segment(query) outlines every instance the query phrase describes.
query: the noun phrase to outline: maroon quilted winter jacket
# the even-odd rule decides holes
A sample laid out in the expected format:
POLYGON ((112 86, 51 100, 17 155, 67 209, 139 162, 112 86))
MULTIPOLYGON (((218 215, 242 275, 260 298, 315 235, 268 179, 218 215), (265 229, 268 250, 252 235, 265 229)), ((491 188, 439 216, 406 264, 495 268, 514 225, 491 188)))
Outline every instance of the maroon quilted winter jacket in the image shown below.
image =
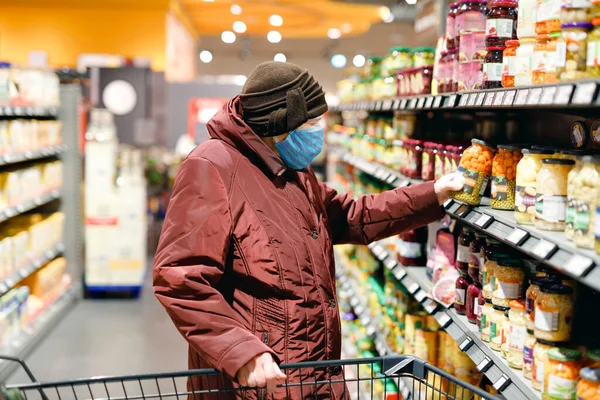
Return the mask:
MULTIPOLYGON (((333 245, 345 243, 363 244, 424 225, 443 216, 431 182, 353 199, 349 194, 340 194, 317 179, 312 171, 298 172, 286 169, 283 163, 241 119, 238 99, 234 97, 207 125, 212 139, 195 148, 180 166, 166 215, 153 270, 155 294, 189 344, 189 368, 215 367, 230 377, 255 356, 268 350, 282 363, 335 359, 339 359, 341 348, 340 322, 336 299, 335 272, 333 245)), ((344 385, 332 389, 332 395, 318 398, 345 398, 344 385)), ((192 385, 198 388, 206 385, 198 380, 192 385)), ((334 368, 330 376, 339 376, 339 371, 334 368)), ((301 397, 287 393, 288 399, 301 397)), ((305 389, 302 397, 310 398, 305 389)))

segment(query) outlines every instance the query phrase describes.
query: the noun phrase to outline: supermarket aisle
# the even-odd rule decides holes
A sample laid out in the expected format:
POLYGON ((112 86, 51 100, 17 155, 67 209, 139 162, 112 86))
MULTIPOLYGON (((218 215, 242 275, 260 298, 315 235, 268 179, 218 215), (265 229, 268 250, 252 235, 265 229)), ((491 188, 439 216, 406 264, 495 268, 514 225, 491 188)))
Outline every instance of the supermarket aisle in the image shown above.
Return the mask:
MULTIPOLYGON (((178 370, 187 368, 187 346, 154 296, 152 290, 150 277, 148 275, 141 299, 137 300, 81 300, 38 346, 26 360, 39 380, 50 380, 101 375, 128 374, 178 370)), ((10 382, 22 382, 27 381, 26 377, 20 370, 11 377, 10 382)))

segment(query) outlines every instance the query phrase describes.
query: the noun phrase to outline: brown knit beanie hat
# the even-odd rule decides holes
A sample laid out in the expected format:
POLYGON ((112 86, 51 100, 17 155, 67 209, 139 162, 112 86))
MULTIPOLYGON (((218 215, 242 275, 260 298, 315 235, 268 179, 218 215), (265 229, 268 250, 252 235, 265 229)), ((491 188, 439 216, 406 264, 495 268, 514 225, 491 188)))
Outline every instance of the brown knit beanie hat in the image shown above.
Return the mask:
POLYGON ((249 76, 239 96, 242 109, 242 118, 258 136, 277 136, 294 130, 309 120, 325 113, 328 109, 322 88, 309 72, 294 64, 290 63, 269 61, 258 65, 249 76))

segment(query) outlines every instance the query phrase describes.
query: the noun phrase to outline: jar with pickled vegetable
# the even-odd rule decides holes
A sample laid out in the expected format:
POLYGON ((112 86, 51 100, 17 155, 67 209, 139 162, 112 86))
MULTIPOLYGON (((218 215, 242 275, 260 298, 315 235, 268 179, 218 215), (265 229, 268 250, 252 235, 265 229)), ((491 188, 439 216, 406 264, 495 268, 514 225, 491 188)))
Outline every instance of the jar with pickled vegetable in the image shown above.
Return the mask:
POLYGON ((579 173, 574 179, 571 193, 574 198, 574 207, 575 209, 573 227, 574 232, 573 237, 574 243, 579 247, 593 250, 595 241, 595 226, 594 221, 595 211, 598 205, 597 199, 600 195, 600 156, 584 156, 582 160, 583 165, 579 173))
POLYGON ((540 287, 540 292, 535 301, 535 327, 534 331, 536 338, 554 342, 565 342, 571 340, 574 301, 573 294, 573 288, 565 285, 558 284, 548 285, 544 285, 540 287))
POLYGON ((546 364, 548 360, 548 351, 559 344, 537 339, 534 348, 534 354, 532 373, 532 385, 535 390, 541 391, 544 386, 544 383, 546 364))
POLYGON ((390 72, 395 72, 395 71, 409 68, 413 67, 411 50, 409 47, 397 46, 399 47, 392 47, 389 51, 389 65, 388 67, 390 72))
POLYGON ((492 163, 494 151, 490 144, 478 139, 472 139, 472 145, 465 150, 461 159, 458 172, 462 174, 465 179, 465 182, 462 190, 452 194, 453 198, 472 205, 478 205, 483 194, 487 186, 492 170, 492 163))
POLYGON ((517 39, 517 0, 491 0, 489 3, 489 10, 487 14, 486 25, 486 46, 504 46, 505 40, 517 39))
POLYGON ((595 17, 592 21, 593 29, 589 35, 588 39, 588 43, 586 63, 586 71, 590 77, 600 77, 600 17, 595 17))
POLYGON ((509 331, 507 335, 508 341, 508 349, 507 360, 510 368, 523 369, 524 351, 524 347, 527 334, 525 308, 525 302, 522 300, 514 300, 509 303, 510 307, 509 315, 510 327, 509 331))
POLYGON ((526 292, 526 313, 527 329, 533 331, 535 328, 535 302, 540 292, 540 288, 544 285, 549 285, 559 283, 561 281, 553 277, 547 276, 537 276, 529 280, 530 284, 526 292))
POLYGON ((536 190, 535 219, 535 225, 538 229, 554 231, 563 231, 566 217, 567 199, 567 184, 568 174, 574 165, 574 161, 566 159, 547 158, 542 160, 542 167, 537 176, 536 190))
POLYGON ((456 15, 458 10, 459 4, 458 2, 454 2, 449 5, 449 10, 446 19, 446 49, 455 49, 458 45, 457 35, 456 28, 456 15))
POLYGON ((504 359, 506 359, 508 354, 508 337, 509 331, 511 327, 510 323, 509 316, 510 309, 506 309, 504 313, 504 320, 502 332, 501 343, 501 354, 504 359))
POLYGON ((491 316, 490 327, 490 348, 495 351, 501 351, 502 338, 504 333, 503 333, 505 318, 505 312, 510 308, 496 305, 493 305, 493 311, 491 316))
POLYGON ((518 8, 517 12, 518 16, 517 21, 517 36, 520 38, 530 38, 536 36, 535 30, 537 11, 536 13, 537 4, 537 0, 519 0, 518 3, 518 8))
POLYGON ((524 293, 523 288, 523 284, 525 280, 525 273, 523 269, 523 260, 512 258, 498 260, 497 265, 494 269, 495 285, 492 295, 492 303, 496 306, 509 307, 509 301, 523 298, 524 293))
POLYGON ((435 144, 434 167, 434 179, 439 179, 445 175, 444 166, 445 152, 446 154, 445 146, 442 144, 435 144))
POLYGON ((479 296, 481 292, 481 285, 478 280, 473 280, 470 284, 467 289, 466 300, 466 315, 469 322, 473 324, 477 324, 477 318, 479 311, 479 296))
POLYGON ((532 376, 534 357, 534 347, 537 342, 534 335, 532 330, 527 330, 523 351, 523 378, 532 380, 532 376))
POLYGON ((423 147, 422 157, 421 178, 426 181, 434 180, 435 162, 435 154, 437 153, 436 148, 436 144, 432 142, 424 142, 423 147))
POLYGON ((582 354, 576 350, 565 348, 555 348, 548 350, 548 360, 547 364, 548 368, 544 368, 544 384, 542 392, 542 400, 561 399, 575 399, 576 393, 577 383, 582 365, 582 354))
POLYGON ((587 367, 581 369, 579 373, 580 375, 580 379, 577 384, 576 395, 578 400, 600 400, 600 369, 587 367))
POLYGON ((490 299, 484 299, 484 305, 481 310, 480 335, 481 340, 485 342, 490 342, 490 327, 493 310, 493 306, 490 299))
POLYGON ((591 2, 589 0, 579 1, 578 0, 572 1, 563 1, 561 9, 560 18, 561 24, 571 23, 578 22, 592 22, 591 2))
POLYGON ((574 223, 577 203, 575 193, 576 189, 575 180, 583 166, 582 155, 580 151, 576 156, 574 166, 569 173, 567 179, 567 206, 565 224, 565 235, 569 240, 573 240, 574 234, 574 223))
POLYGON ((521 149, 519 146, 505 145, 498 145, 498 150, 493 160, 492 169, 491 206, 496 209, 513 210, 515 205, 516 168, 522 157, 521 149))
POLYGON ((536 34, 547 34, 551 32, 560 31, 561 26, 560 22, 561 0, 537 0, 536 19, 536 24, 535 28, 536 34))
POLYGON ((532 72, 532 80, 533 84, 544 84, 545 82, 546 69, 548 65, 549 52, 548 48, 548 44, 550 40, 550 34, 541 34, 536 36, 536 43, 534 47, 533 61, 532 72))
POLYGON ((505 43, 506 47, 503 53, 502 82, 502 87, 506 88, 515 87, 516 60, 516 52, 519 45, 519 40, 507 40, 505 43))
POLYGON ((578 80, 587 78, 586 67, 587 69, 587 51, 588 35, 594 25, 588 22, 578 22, 576 23, 563 24, 561 28, 565 48, 561 47, 563 42, 559 42, 559 47, 557 50, 557 73, 561 81, 565 81, 578 80), (564 50, 564 65, 558 65, 562 64, 561 59, 561 54, 564 50))
POLYGON ((433 47, 418 47, 412 50, 412 58, 414 67, 419 68, 425 66, 429 66, 434 64, 435 50, 433 47))
POLYGON ((488 46, 486 55, 483 66, 483 84, 482 88, 485 89, 501 88, 503 57, 504 46, 488 46))
POLYGON ((454 307, 457 313, 462 315, 466 315, 466 300, 467 290, 471 282, 469 276, 461 272, 455 283, 455 292, 456 294, 455 298, 454 307))
POLYGON ((516 50, 515 67, 515 87, 526 86, 532 85, 532 71, 534 47, 536 42, 535 38, 530 38, 526 37, 519 40, 519 46, 516 50))
POLYGON ((469 263, 471 259, 471 251, 470 246, 473 241, 475 241, 475 234, 473 228, 468 226, 464 226, 459 236, 458 241, 456 260, 456 267, 460 273, 467 275, 469 267, 469 263))
POLYGON ((481 327, 482 313, 483 307, 486 305, 485 300, 481 291, 480 292, 478 298, 477 320, 477 322, 476 322, 480 332, 481 332, 481 327))
POLYGON ((537 177, 538 173, 542 167, 542 159, 547 158, 555 153, 551 150, 531 149, 522 149, 523 158, 519 162, 517 166, 515 204, 515 219, 517 223, 525 225, 533 225, 536 213, 535 209, 537 188, 537 177))

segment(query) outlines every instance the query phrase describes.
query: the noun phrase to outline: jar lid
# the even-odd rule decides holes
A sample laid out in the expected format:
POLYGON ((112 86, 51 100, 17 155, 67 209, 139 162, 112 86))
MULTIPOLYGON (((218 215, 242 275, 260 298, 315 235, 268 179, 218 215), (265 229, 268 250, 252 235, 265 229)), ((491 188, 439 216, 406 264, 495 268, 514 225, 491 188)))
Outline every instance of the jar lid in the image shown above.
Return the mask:
POLYGON ((589 136, 586 126, 584 121, 575 121, 571 127, 570 134, 570 139, 572 144, 577 148, 581 148, 586 146, 588 142, 589 136))
POLYGON ((529 335, 534 335, 534 330, 528 329, 526 330, 529 335))
POLYGON ((548 34, 540 34, 536 36, 536 40, 548 40, 550 39, 550 35, 548 34))
POLYGON ((449 4, 449 8, 458 8, 459 4, 459 2, 454 2, 449 4))
POLYGON ((585 152, 583 150, 575 149, 562 149, 558 151, 560 154, 564 154, 577 156, 581 156, 585 155, 585 152))
POLYGON ((502 51, 506 49, 506 46, 489 46, 485 49, 487 49, 487 51, 502 51))
POLYGON ((596 26, 600 25, 600 17, 596 17, 592 19, 592 23, 595 27, 596 26))
POLYGON ((579 28, 582 29, 590 29, 593 27, 592 23, 583 21, 585 22, 576 22, 563 24, 561 25, 561 29, 579 28))
POLYGON ((514 40, 510 39, 512 40, 507 40, 505 43, 507 47, 518 47, 520 43, 519 44, 519 40, 514 40))
POLYGON ((412 50, 412 53, 426 52, 433 53, 435 52, 435 48, 426 46, 422 46, 424 47, 418 47, 412 50))
POLYGON ((490 7, 517 7, 519 3, 515 0, 491 0, 488 5, 490 7))
POLYGON ((497 305, 493 305, 493 309, 495 310, 499 310, 500 311, 505 312, 510 309, 509 307, 505 307, 497 305))
POLYGON ((573 288, 569 286, 560 284, 553 284, 549 285, 544 285, 540 287, 540 290, 545 293, 554 294, 566 295, 574 293, 573 292, 573 288))
POLYGON ((579 360, 582 356, 581 352, 573 349, 565 348, 558 348, 554 347, 548 351, 548 358, 553 360, 565 362, 579 360))
POLYGON ((524 265, 523 260, 514 258, 507 258, 505 259, 500 259, 498 260, 498 264, 503 267, 510 267, 519 268, 523 266, 524 265))
POLYGON ((398 52, 407 52, 405 53, 411 52, 411 48, 410 47, 402 46, 396 46, 389 49, 389 53, 398 52))
POLYGON ((583 379, 594 382, 600 382, 600 369, 594 369, 589 367, 585 367, 580 370, 580 377, 583 379))
POLYGON ((520 44, 527 43, 535 43, 535 38, 522 38, 519 40, 520 44))
POLYGON ((484 302, 490 304, 492 303, 492 299, 487 297, 484 297, 484 302))
POLYGON ((565 165, 574 165, 576 161, 569 159, 568 159, 548 158, 542 160, 542 164, 565 165))
POLYGON ((516 144, 500 144, 496 146, 498 149, 511 150, 522 150, 523 148, 523 146, 516 144))
POLYGON ((520 310, 524 310, 526 309, 524 300, 513 300, 509 302, 509 305, 511 309, 520 310))
POLYGON ((532 154, 551 155, 555 153, 555 151, 554 150, 546 149, 533 148, 531 149, 524 149, 522 150, 522 154, 526 155, 527 154, 532 154))
POLYGON ((534 277, 530 279, 530 284, 533 285, 539 286, 541 288, 542 286, 546 286, 554 284, 561 284, 561 282, 559 278, 548 276, 544 276, 546 277, 534 277))
POLYGON ((380 62, 386 57, 384 56, 368 56, 367 59, 373 62, 380 62))
POLYGON ((471 143, 476 143, 483 146, 490 147, 490 148, 493 147, 492 145, 482 140, 478 139, 473 139, 472 138, 471 143))
POLYGON ((581 158, 581 161, 584 163, 600 163, 600 154, 595 154, 597 155, 586 155, 581 158))
POLYGON ((545 346, 552 347, 563 347, 568 345, 568 342, 558 342, 552 341, 536 338, 536 342, 545 346))
POLYGON ((589 351, 588 349, 587 356, 590 358, 595 361, 600 361, 600 349, 590 349, 589 351))
POLYGON ((459 2, 460 4, 477 3, 487 3, 487 0, 460 0, 459 2))

